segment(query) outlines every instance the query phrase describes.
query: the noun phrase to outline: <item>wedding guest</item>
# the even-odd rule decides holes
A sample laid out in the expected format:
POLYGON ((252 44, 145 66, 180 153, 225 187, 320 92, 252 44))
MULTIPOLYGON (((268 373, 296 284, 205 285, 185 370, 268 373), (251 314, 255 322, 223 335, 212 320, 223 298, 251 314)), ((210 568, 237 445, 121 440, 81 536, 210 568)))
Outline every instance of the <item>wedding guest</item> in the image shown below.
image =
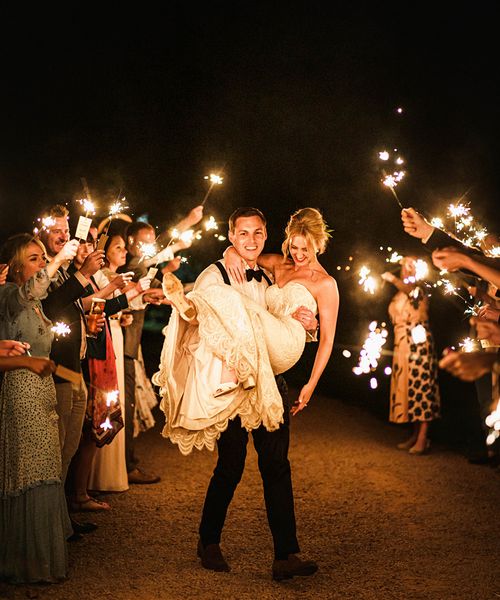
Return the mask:
MULTIPOLYGON (((121 429, 111 443, 102 447, 98 448, 91 469, 89 480, 89 489, 94 490, 112 492, 123 492, 129 488, 125 456, 125 430, 121 429)), ((141 295, 129 302, 129 308, 110 316, 109 324, 115 357, 118 380, 119 400, 122 413, 122 417, 125 422, 125 385, 124 362, 124 341, 122 329, 132 324, 133 316, 129 309, 140 309, 145 308, 141 295)), ((107 287, 117 276, 117 269, 126 263, 126 247, 124 237, 113 232, 121 230, 111 227, 108 233, 108 239, 104 248, 105 254, 105 266, 96 273, 94 277, 97 284, 101 290, 107 287)), ((115 290, 114 295, 118 295, 121 291, 115 290)))
MULTIPOLYGON (((8 282, 0 287, 0 338, 14 340, 29 348, 36 358, 30 361, 21 355, 4 360, 16 361, 18 369, 6 371, 0 393, 0 486, 0 578, 16 583, 41 582, 51 583, 63 580, 67 575, 67 553, 66 540, 71 531, 62 481, 62 469, 56 408, 56 392, 51 374, 56 366, 49 358, 53 336, 51 322, 44 313, 41 299, 45 297, 52 277, 64 262, 73 258, 76 250, 74 242, 62 245, 59 251, 47 265, 44 245, 30 234, 19 234, 7 239, 0 251, 0 260, 9 264, 8 282)), ((9 352, 20 352, 20 347, 11 346, 9 352)))
MULTIPOLYGON (((141 340, 145 317, 145 309, 132 311, 133 320, 131 325, 124 330, 125 401, 126 411, 125 420, 126 458, 129 484, 150 484, 160 482, 159 475, 147 473, 138 467, 139 461, 135 452, 134 429, 134 417, 137 402, 136 393, 137 384, 136 375, 136 370, 141 368, 139 361, 141 353, 141 340)), ((118 270, 123 272, 134 271, 134 281, 146 275, 149 268, 161 263, 172 261, 176 252, 190 246, 190 242, 178 241, 165 247, 155 256, 151 258, 145 257, 142 251, 143 244, 154 244, 156 240, 156 233, 153 226, 145 222, 135 221, 128 226, 126 235, 127 253, 126 264, 118 270)), ((178 232, 182 232, 200 221, 203 215, 203 206, 198 206, 191 210, 187 216, 174 227, 178 232)), ((152 283, 152 287, 161 288, 161 282, 157 279, 152 283)), ((146 377, 144 371, 140 370, 141 374, 146 377)), ((161 289, 157 290, 163 296, 161 289)))
POLYGON ((405 442, 398 444, 398 448, 406 450, 411 454, 418 455, 424 454, 430 447, 428 433, 430 422, 440 417, 440 397, 437 379, 437 361, 432 334, 429 325, 429 299, 417 283, 413 283, 416 271, 414 258, 407 256, 402 259, 400 277, 388 271, 381 277, 396 287, 397 291, 389 304, 388 311, 394 327, 394 350, 390 394, 390 410, 389 421, 396 423, 411 423, 413 427, 412 435, 405 442), (415 332, 422 332, 422 337, 418 340, 415 332))
MULTIPOLYGON (((60 266, 49 288, 47 297, 43 301, 44 312, 54 322, 61 321, 71 326, 71 332, 52 346, 51 357, 56 363, 81 374, 81 360, 85 357, 87 345, 85 316, 81 299, 85 295, 91 293, 90 278, 103 264, 103 251, 93 251, 78 271, 69 272, 69 262, 60 266)), ((59 433, 62 461, 62 479, 65 483, 72 458, 76 452, 80 441, 87 399, 87 389, 82 376, 78 384, 65 381, 58 376, 54 376, 56 390, 59 433)), ((64 205, 54 205, 48 209, 46 216, 52 218, 52 224, 40 231, 39 235, 45 247, 50 261, 69 239, 69 212, 64 205)), ((72 519, 73 528, 76 535, 88 533, 96 529, 97 525, 93 523, 80 523, 72 519)))
MULTIPOLYGON (((123 421, 119 398, 118 378, 115 355, 110 331, 109 318, 106 319, 103 330, 94 337, 89 337, 87 343, 87 356, 83 364, 85 373, 89 386, 86 415, 83 427, 82 435, 78 450, 72 461, 72 477, 67 486, 71 496, 70 507, 73 512, 84 512, 109 510, 109 504, 89 495, 88 491, 91 468, 98 448, 111 443, 117 434, 123 427, 123 421)), ((105 298, 118 290, 125 290, 131 280, 127 275, 116 275, 101 291, 94 276, 90 276, 92 294, 82 299, 83 308, 86 312, 95 299, 103 299, 103 314, 108 317, 128 308, 129 301, 138 296, 149 287, 149 280, 141 280, 129 290, 109 299, 105 298)), ((87 241, 81 242, 73 264, 74 269, 81 269, 86 259, 94 250, 94 241, 90 233, 87 241)))

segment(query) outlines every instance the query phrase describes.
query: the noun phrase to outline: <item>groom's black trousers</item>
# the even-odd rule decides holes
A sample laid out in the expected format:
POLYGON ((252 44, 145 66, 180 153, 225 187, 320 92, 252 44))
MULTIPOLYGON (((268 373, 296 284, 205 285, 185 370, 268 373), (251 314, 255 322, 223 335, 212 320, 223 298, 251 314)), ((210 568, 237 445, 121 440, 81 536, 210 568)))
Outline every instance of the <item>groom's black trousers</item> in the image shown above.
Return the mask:
MULTIPOLYGON (((282 376, 276 378, 284 406, 284 422, 277 431, 269 432, 262 426, 252 432, 253 442, 258 455, 258 464, 263 483, 267 516, 274 543, 275 559, 286 559, 290 553, 299 552, 296 531, 290 464, 288 459, 289 437, 289 408, 286 384, 282 376)), ((228 508, 236 488, 242 477, 246 456, 248 433, 241 425, 240 417, 230 421, 228 427, 218 439, 218 460, 207 491, 199 530, 201 542, 205 547, 209 544, 219 544, 228 508)))

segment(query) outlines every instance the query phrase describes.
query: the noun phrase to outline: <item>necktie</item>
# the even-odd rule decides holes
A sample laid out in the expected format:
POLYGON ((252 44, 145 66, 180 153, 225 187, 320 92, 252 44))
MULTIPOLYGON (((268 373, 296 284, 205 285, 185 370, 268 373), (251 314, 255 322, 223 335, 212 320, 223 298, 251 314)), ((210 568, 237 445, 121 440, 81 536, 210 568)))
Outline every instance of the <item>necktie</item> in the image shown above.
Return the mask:
POLYGON ((262 272, 261 270, 247 269, 246 272, 246 278, 249 283, 252 279, 254 279, 258 282, 262 282, 262 272))

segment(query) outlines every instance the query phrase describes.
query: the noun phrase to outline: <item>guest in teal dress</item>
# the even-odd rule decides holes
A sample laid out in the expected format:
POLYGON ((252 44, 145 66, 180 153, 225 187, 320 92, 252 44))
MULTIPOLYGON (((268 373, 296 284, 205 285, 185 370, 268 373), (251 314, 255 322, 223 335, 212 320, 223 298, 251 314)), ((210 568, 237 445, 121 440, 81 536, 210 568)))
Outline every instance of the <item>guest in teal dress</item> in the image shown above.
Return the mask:
MULTIPOLYGON (((5 371, 0 392, 0 579, 15 583, 56 582, 67 578, 67 538, 72 532, 61 480, 61 459, 57 419, 55 389, 52 375, 40 370, 40 375, 27 368, 5 371)), ((5 285, 0 285, 0 339, 20 341, 28 344, 32 356, 48 358, 53 338, 52 324, 43 313, 40 299, 45 297, 50 280, 63 261, 73 258, 78 243, 70 241, 48 266, 43 245, 29 234, 19 234, 8 239, 0 250, 0 262, 9 264, 9 276, 5 285)))

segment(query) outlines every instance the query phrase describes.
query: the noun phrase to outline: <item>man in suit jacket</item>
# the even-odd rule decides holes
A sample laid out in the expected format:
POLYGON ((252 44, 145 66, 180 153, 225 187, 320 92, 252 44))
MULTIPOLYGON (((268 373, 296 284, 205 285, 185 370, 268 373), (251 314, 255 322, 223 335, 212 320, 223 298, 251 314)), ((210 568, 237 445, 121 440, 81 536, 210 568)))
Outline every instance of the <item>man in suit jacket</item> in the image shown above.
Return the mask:
MULTIPOLYGON (((53 343, 51 351, 51 360, 81 374, 81 360, 86 354, 86 325, 84 313, 80 298, 91 293, 90 278, 103 264, 104 251, 95 251, 88 257, 80 270, 70 274, 67 268, 60 268, 57 273, 57 279, 50 285, 47 296, 42 302, 45 315, 54 322, 61 321, 70 326, 71 333, 53 343)), ((82 376, 79 386, 55 376, 56 397, 62 462, 62 482, 65 482, 71 461, 77 450, 80 441, 87 400, 87 390, 82 376)), ((54 223, 40 232, 40 237, 46 248, 49 259, 57 254, 69 239, 68 211, 65 206, 55 205, 49 209, 48 214, 54 223)), ((73 522, 75 533, 86 533, 97 527, 92 524, 80 524, 73 522)))

